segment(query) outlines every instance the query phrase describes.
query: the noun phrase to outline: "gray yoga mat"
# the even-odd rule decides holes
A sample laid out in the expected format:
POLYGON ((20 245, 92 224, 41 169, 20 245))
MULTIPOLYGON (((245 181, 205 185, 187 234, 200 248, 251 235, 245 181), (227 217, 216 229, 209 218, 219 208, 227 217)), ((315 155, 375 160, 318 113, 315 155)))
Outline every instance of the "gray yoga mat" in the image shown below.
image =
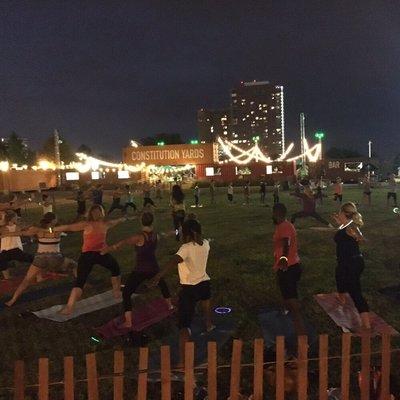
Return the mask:
POLYGON ((32 313, 39 318, 42 318, 58 322, 64 322, 78 317, 82 315, 110 307, 114 305, 120 304, 122 302, 122 298, 115 299, 113 296, 112 290, 90 297, 86 298, 77 302, 73 313, 67 316, 59 314, 59 311, 66 305, 57 305, 38 311, 32 313))

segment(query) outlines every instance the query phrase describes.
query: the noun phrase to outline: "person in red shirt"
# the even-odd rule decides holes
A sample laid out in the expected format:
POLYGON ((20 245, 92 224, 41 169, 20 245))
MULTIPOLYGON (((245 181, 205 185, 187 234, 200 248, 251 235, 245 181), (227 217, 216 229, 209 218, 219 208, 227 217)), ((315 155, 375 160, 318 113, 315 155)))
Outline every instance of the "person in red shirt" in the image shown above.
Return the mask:
POLYGON ((294 324, 297 335, 302 335, 306 334, 304 323, 301 313, 301 307, 298 298, 297 286, 301 276, 301 272, 300 259, 298 254, 297 239, 296 231, 294 225, 286 220, 287 210, 283 203, 278 203, 273 206, 273 213, 272 217, 275 225, 275 229, 273 237, 274 255, 274 264, 273 269, 276 271, 277 281, 283 300, 285 308, 290 311, 294 324))

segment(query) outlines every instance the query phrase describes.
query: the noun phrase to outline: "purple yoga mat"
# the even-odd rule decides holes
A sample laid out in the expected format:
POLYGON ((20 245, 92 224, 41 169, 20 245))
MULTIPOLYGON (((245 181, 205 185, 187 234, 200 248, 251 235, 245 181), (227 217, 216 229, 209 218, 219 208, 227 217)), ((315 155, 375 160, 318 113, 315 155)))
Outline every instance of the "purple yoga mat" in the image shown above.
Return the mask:
MULTIPOLYGON (((337 297, 337 293, 331 293, 327 294, 316 294, 314 297, 318 303, 338 326, 346 328, 355 333, 360 333, 361 323, 359 315, 350 296, 346 293, 346 304, 342 306, 337 297)), ((399 333, 393 327, 386 323, 383 319, 373 312, 370 312, 372 334, 376 335, 385 334, 398 335, 399 333)))
POLYGON ((118 336, 122 336, 126 335, 130 332, 139 332, 152 325, 159 322, 175 313, 175 308, 170 310, 166 302, 163 298, 158 298, 153 300, 141 307, 133 311, 133 324, 132 328, 128 329, 120 326, 124 321, 124 317, 120 316, 97 328, 95 328, 96 332, 105 339, 109 339, 118 336))

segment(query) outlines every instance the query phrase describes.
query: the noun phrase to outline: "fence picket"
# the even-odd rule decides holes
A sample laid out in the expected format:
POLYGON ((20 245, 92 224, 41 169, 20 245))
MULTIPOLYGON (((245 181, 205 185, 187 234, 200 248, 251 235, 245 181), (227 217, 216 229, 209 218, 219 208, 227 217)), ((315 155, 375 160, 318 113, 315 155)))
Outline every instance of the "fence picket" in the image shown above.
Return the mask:
POLYGON ((48 358, 40 358, 39 361, 39 377, 38 382, 39 380, 38 396, 39 400, 48 400, 49 398, 49 362, 48 358))
POLYGON ((276 375, 276 397, 275 395, 276 400, 284 400, 285 394, 285 389, 284 385, 285 381, 285 338, 282 336, 278 336, 276 339, 276 367, 275 371, 276 375))
POLYGON ((147 398, 147 383, 148 371, 147 373, 148 365, 148 359, 149 351, 147 347, 141 347, 139 351, 139 370, 138 381, 137 396, 137 400, 146 400, 147 398))
POLYGON ((208 369, 207 374, 208 388, 208 400, 217 400, 217 346, 216 342, 208 342, 208 369))
POLYGON ((74 370, 73 357, 71 356, 66 356, 68 357, 64 357, 64 400, 74 400, 74 370))
POLYGON ((263 391, 264 363, 264 339, 255 339, 254 344, 254 366, 253 389, 253 394, 254 400, 263 400, 263 391))
POLYGON ((298 359, 297 363, 298 369, 298 400, 307 400, 308 386, 308 336, 298 336, 298 359))
POLYGON ((187 342, 185 345, 185 362, 184 371, 185 375, 184 392, 184 400, 193 400, 194 384, 194 342, 187 342))
POLYGON ((341 392, 342 400, 349 400, 350 373, 350 361, 351 339, 351 334, 345 332, 342 336, 342 346, 341 377, 341 392))
POLYGON ((19 360, 15 362, 14 371, 14 400, 24 400, 25 398, 25 368, 24 361, 20 360, 19 360))
POLYGON ((97 370, 96 357, 95 353, 86 354, 86 358, 87 380, 87 384, 88 400, 99 400, 98 379, 97 370))
POLYGON ((327 394, 328 386, 328 356, 329 352, 328 341, 328 335, 324 334, 319 336, 319 400, 328 400, 328 392, 327 394))
POLYGON ((113 400, 123 400, 124 386, 124 378, 122 375, 124 372, 124 354, 122 350, 118 350, 114 352, 114 373, 115 375, 113 379, 113 400))
POLYGON ((390 334, 382 334, 382 347, 381 370, 382 377, 381 382, 381 399, 389 399, 390 393, 390 383, 391 361, 391 338, 390 334))
POLYGON ((361 400, 370 400, 370 372, 371 350, 371 338, 369 334, 363 334, 361 341, 361 400))
POLYGON ((170 346, 161 346, 161 400, 171 400, 171 371, 170 350, 170 346))
POLYGON ((240 391, 240 377, 241 363, 242 341, 235 339, 233 342, 233 348, 231 362, 231 367, 230 390, 230 400, 238 400, 240 391))

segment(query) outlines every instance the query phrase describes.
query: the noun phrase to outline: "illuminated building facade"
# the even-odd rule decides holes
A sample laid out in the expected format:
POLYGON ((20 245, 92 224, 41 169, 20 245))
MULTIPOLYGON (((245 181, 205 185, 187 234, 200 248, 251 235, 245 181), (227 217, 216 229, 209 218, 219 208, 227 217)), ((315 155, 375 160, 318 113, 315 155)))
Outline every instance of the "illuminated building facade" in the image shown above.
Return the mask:
POLYGON ((285 150, 284 115, 284 95, 283 86, 273 85, 266 81, 255 81, 251 82, 243 82, 231 91, 231 105, 232 115, 231 140, 235 143, 246 146, 253 145, 254 141, 258 141, 261 148, 265 148, 270 156, 274 158, 278 155, 281 155, 285 150))

